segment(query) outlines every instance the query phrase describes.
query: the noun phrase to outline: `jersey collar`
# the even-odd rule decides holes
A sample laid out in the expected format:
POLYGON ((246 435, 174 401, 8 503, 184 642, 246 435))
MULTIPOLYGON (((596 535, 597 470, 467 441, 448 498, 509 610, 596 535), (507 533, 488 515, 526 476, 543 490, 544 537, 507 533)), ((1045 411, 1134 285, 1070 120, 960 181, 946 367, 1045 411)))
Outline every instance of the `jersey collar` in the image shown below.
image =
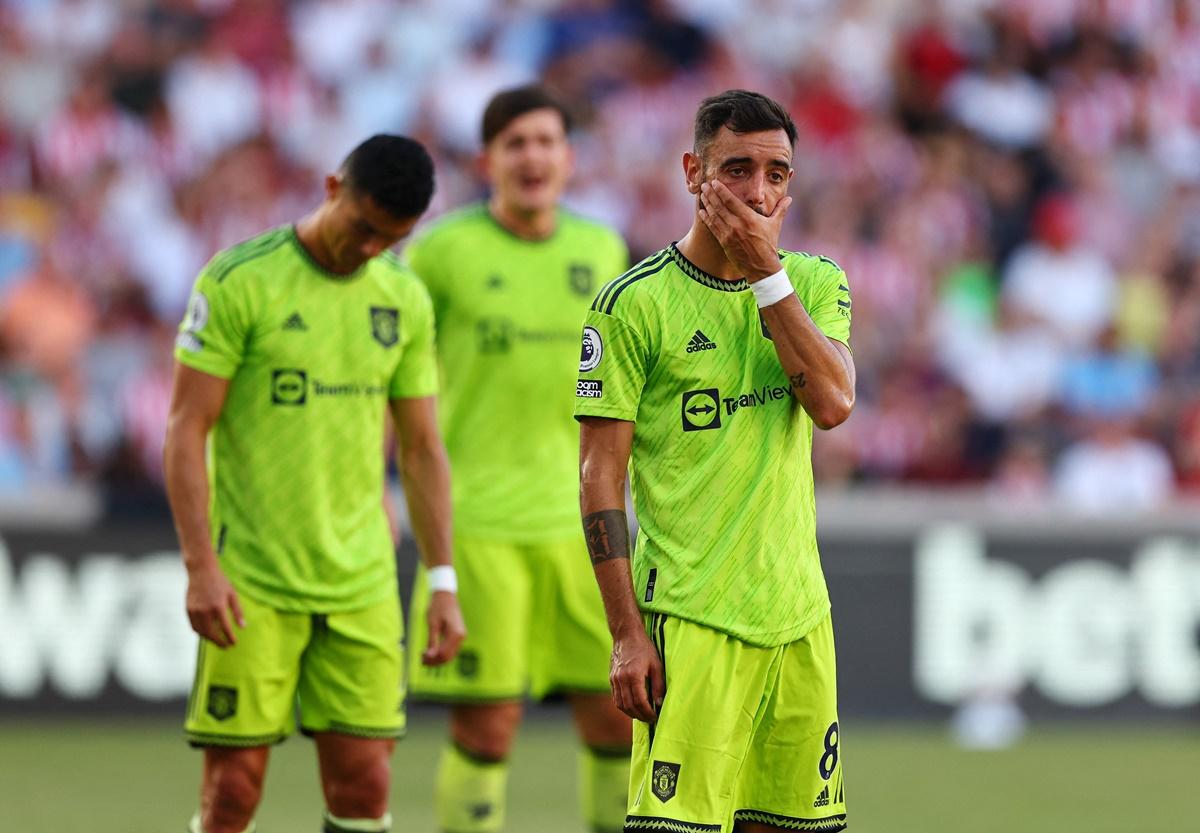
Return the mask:
POLYGON ((674 262, 687 276, 706 287, 720 291, 731 292, 739 292, 747 289, 749 285, 744 278, 733 281, 723 280, 701 269, 685 257, 678 249, 675 242, 669 245, 669 253, 674 262))

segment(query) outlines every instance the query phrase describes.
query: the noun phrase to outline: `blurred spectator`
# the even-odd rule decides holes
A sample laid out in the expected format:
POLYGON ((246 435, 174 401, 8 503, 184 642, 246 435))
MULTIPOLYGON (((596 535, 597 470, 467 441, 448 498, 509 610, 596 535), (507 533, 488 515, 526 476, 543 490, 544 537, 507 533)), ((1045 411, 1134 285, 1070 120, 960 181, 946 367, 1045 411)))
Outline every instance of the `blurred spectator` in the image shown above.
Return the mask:
POLYGON ((106 489, 112 511, 153 511, 159 496, 157 446, 170 361, 167 345, 196 272, 213 251, 299 213, 344 154, 367 133, 409 132, 428 144, 439 171, 433 216, 485 193, 474 164, 480 103, 496 88, 540 75, 568 100, 577 118, 577 173, 568 205, 618 224, 638 257, 683 231, 691 208, 677 162, 692 140, 688 123, 700 98, 731 86, 759 88, 789 105, 799 130, 783 245, 828 256, 846 269, 854 296, 858 407, 843 429, 817 438, 813 466, 826 484, 872 482, 978 487, 1020 500, 1054 493, 1090 507, 1106 482, 1128 507, 1153 505, 1174 490, 1200 490, 1200 29, 1196 0, 931 0, 913 5, 884 0, 439 0, 147 0, 127 5, 92 0, 0 0, 0 491, 85 478, 106 489), (1171 439, 1165 450, 1134 430, 1171 439))
POLYGON ((1060 390, 1060 399, 1066 413, 1074 417, 1088 419, 1108 419, 1135 418, 1147 412, 1158 389, 1159 375, 1149 356, 1135 349, 1123 348, 1118 342, 1115 328, 1107 327, 1097 338, 1092 349, 1075 356, 1066 363, 1060 390))
POLYGON ((1113 269, 1100 253, 1083 242, 1078 205, 1066 195, 1053 195, 1044 199, 1035 209, 1033 220, 1034 239, 1026 243, 1013 254, 1004 276, 1004 296, 1016 308, 1043 322, 1051 334, 1070 347, 1082 347, 1090 343, 1111 319, 1114 312, 1116 287, 1113 269))
POLYGON ((947 104, 950 111, 960 123, 995 145, 1011 149, 1025 149, 1040 143, 1050 127, 1053 114, 1053 101, 1045 87, 1025 72, 1023 66, 1024 48, 1013 32, 998 27, 980 68, 963 72, 950 86, 947 92, 947 104))
POLYGON ((228 147, 257 134, 262 126, 261 89, 253 73, 239 58, 228 41, 222 37, 219 28, 214 26, 203 40, 199 49, 172 65, 167 78, 166 93, 172 117, 188 147, 205 160, 215 156, 228 147))
POLYGON ((1133 420, 1125 418, 1097 419, 1085 437, 1065 449, 1054 473, 1054 493, 1069 507, 1086 513, 1097 514, 1114 510, 1129 511, 1143 511, 1161 506, 1172 492, 1173 474, 1170 459, 1162 446, 1136 436, 1133 420))

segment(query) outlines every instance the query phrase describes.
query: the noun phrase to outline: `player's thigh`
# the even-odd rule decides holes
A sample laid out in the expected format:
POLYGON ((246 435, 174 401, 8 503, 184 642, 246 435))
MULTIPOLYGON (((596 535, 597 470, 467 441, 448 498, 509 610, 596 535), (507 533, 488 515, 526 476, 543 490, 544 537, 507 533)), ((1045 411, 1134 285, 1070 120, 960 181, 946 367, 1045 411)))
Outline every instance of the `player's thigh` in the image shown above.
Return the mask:
POLYGON ((331 731, 362 738, 391 739, 402 736, 405 729, 402 644, 403 631, 398 597, 390 596, 382 601, 361 609, 313 617, 313 632, 303 661, 298 689, 302 731, 308 734, 331 731))
POLYGON ((784 646, 779 669, 757 725, 739 788, 734 819, 790 829, 833 831, 844 829, 846 814, 842 759, 836 697, 836 675, 832 625, 829 616, 804 638, 784 646))
POLYGON ((530 673, 532 694, 539 698, 556 691, 601 694, 610 694, 609 675, 612 644, 598 587, 582 535, 565 540, 531 545, 527 548, 527 558, 533 578, 534 601, 530 625, 530 673))
POLYGON ((305 615, 274 610, 242 594, 241 601, 247 627, 236 629, 237 643, 223 650, 207 640, 200 640, 194 683, 188 703, 185 728, 189 742, 196 746, 257 747, 277 743, 294 730, 294 705, 302 655, 310 633, 310 621, 305 615))
POLYGON ((629 814, 635 824, 652 830, 656 820, 667 820, 686 825, 716 825, 710 829, 728 831, 732 816, 732 804, 738 778, 753 732, 755 719, 778 654, 777 649, 754 648, 730 636, 696 624, 655 613, 648 617, 648 631, 664 662, 667 681, 666 694, 656 724, 634 723, 629 814))
POLYGON ((445 665, 429 667, 421 663, 420 654, 428 638, 426 618, 429 593, 425 569, 418 569, 410 607, 408 664, 410 689, 415 698, 451 702, 499 702, 523 699, 528 687, 530 610, 532 603, 529 567, 520 547, 511 543, 461 538, 455 542, 455 564, 458 577, 458 597, 467 630, 467 636, 456 658, 445 665))

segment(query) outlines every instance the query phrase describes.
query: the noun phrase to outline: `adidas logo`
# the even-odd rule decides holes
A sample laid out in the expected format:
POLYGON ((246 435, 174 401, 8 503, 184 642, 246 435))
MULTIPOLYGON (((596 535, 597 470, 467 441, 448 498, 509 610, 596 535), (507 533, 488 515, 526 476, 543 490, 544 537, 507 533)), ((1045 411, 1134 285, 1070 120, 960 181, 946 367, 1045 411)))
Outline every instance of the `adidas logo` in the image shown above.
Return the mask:
POLYGON ((814 807, 822 807, 826 806, 830 803, 829 796, 829 790, 828 785, 826 785, 816 799, 813 804, 814 807))
POLYGON ((687 347, 686 352, 693 353, 708 350, 713 350, 717 348, 717 344, 713 342, 698 329, 694 334, 687 347))
POLYGON ((298 311, 294 313, 286 319, 282 327, 285 330, 293 330, 306 331, 308 328, 298 311))

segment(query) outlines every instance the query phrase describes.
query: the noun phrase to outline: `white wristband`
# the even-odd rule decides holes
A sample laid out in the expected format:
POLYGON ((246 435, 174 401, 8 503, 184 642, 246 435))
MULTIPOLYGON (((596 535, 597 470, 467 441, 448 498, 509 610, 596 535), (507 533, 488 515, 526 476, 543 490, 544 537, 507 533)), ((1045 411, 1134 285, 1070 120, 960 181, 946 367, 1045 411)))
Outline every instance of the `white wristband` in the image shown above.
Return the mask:
POLYGON ((774 304, 790 295, 795 291, 785 270, 781 270, 763 279, 749 284, 755 297, 759 309, 774 304))
POLYGON ((456 593, 458 588, 457 576, 454 567, 450 565, 441 565, 427 569, 429 593, 441 591, 456 593))

